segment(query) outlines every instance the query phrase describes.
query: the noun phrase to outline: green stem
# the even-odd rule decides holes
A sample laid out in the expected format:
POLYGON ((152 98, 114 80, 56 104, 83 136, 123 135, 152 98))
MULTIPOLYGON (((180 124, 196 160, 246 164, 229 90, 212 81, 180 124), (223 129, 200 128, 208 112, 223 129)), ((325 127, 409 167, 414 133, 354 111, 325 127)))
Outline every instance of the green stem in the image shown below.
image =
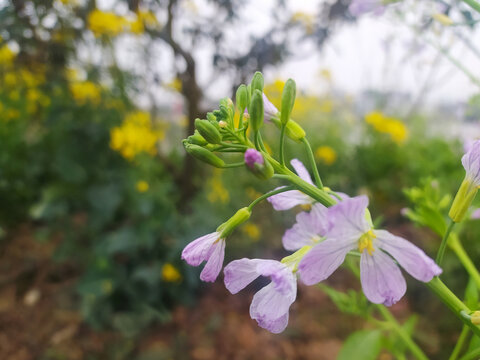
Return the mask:
POLYGON ((472 311, 457 297, 455 295, 438 277, 434 277, 431 281, 426 284, 440 299, 460 320, 474 332, 474 334, 480 337, 480 328, 475 325, 468 319, 462 316, 460 312, 464 311, 469 314, 472 311))
POLYGON ((224 168, 232 168, 241 167, 245 165, 245 163, 243 162, 238 162, 236 163, 225 164, 223 167, 224 168))
POLYGON ((480 355, 480 348, 478 348, 474 350, 460 358, 460 360, 477 360, 480 355))
POLYGON ((286 186, 279 189, 274 190, 264 194, 253 201, 248 207, 251 211, 252 209, 252 208, 260 202, 272 196, 283 192, 290 191, 296 189, 292 186, 286 186))
POLYGON ((478 12, 480 13, 480 3, 478 1, 474 0, 463 0, 463 2, 464 2, 474 9, 478 12))
POLYGON ((281 126, 280 139, 279 149, 280 155, 280 163, 284 168, 285 164, 285 156, 284 152, 285 134, 286 124, 282 124, 281 126))
POLYGON ((460 334, 456 344, 449 359, 450 360, 457 360, 458 357, 462 349, 464 344, 468 337, 469 333, 469 327, 465 325, 463 325, 462 330, 460 334))
POLYGON ((315 183, 319 188, 323 188, 323 184, 321 180, 315 160, 310 144, 306 137, 302 138, 302 141, 305 145, 309 161, 314 175, 315 183))
POLYGON ((443 260, 444 255, 446 247, 448 242, 449 236, 455 224, 456 223, 451 220, 449 225, 442 239, 442 241, 439 248, 436 259, 436 262, 440 267, 443 260))
POLYGON ((244 145, 232 143, 228 143, 223 141, 221 142, 220 143, 220 144, 226 147, 236 148, 243 149, 247 149, 248 147, 244 145))
POLYGON ((391 313, 385 306, 378 304, 376 306, 379 311, 386 321, 390 323, 399 336, 405 344, 415 356, 417 359, 428 360, 428 358, 423 352, 420 347, 416 344, 405 330, 404 330, 391 313))
POLYGON ((480 274, 475 265, 472 261, 463 247, 461 242, 456 234, 452 234, 448 243, 450 247, 454 252, 468 273, 472 278, 475 282, 476 286, 480 289, 480 274))

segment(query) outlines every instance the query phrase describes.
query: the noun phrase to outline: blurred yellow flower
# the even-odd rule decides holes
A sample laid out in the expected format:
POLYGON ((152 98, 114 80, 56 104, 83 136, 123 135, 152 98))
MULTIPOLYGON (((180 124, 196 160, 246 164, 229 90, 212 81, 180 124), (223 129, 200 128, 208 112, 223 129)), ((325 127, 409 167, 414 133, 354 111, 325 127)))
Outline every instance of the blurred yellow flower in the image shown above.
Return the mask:
POLYGON ((399 144, 403 143, 408 137, 408 130, 404 123, 398 119, 390 117, 387 117, 382 113, 378 111, 374 111, 369 113, 365 117, 365 121, 369 124, 373 126, 375 130, 379 132, 389 134, 393 141, 399 144))
POLYGON ((182 84, 181 80, 177 77, 175 77, 172 81, 166 84, 166 87, 170 89, 175 91, 180 92, 182 91, 182 84))
POLYGON ((110 147, 114 150, 119 152, 125 159, 132 160, 138 154, 144 152, 154 156, 157 153, 156 142, 164 138, 164 132, 153 127, 149 112, 137 111, 126 116, 121 126, 112 128, 110 132, 110 147))
POLYGON ((208 200, 213 203, 217 202, 226 203, 228 202, 230 198, 228 190, 224 187, 223 182, 221 176, 221 169, 213 169, 213 175, 208 181, 207 187, 210 189, 207 195, 208 200))
POLYGON ((326 81, 330 82, 332 79, 332 75, 330 70, 326 68, 323 68, 319 70, 319 76, 326 80, 326 81))
POLYGON ((145 180, 141 180, 136 183, 136 190, 141 193, 143 193, 149 190, 149 186, 148 182, 144 181, 145 180))
POLYGON ((295 12, 292 16, 290 21, 293 23, 299 23, 303 25, 307 34, 312 34, 314 30, 315 18, 316 17, 312 14, 307 13, 298 11, 300 12, 295 12))
POLYGON ((432 18, 441 24, 445 26, 450 26, 454 24, 453 20, 449 17, 446 15, 442 13, 437 13, 432 15, 432 18))
POLYGON ((255 241, 256 241, 260 238, 261 234, 261 230, 260 229, 256 224, 252 223, 247 223, 241 228, 242 232, 246 234, 248 237, 255 241))
POLYGON ((333 148, 329 146, 321 146, 316 149, 315 153, 315 157, 327 165, 331 165, 335 162, 337 158, 337 154, 333 148))
POLYGON ((170 263, 167 263, 162 266, 162 279, 166 282, 176 282, 181 281, 182 277, 179 271, 170 263))
POLYGON ((70 84, 70 90, 74 99, 77 103, 82 105, 88 102, 90 102, 94 104, 98 104, 100 102, 101 90, 99 86, 93 82, 89 81, 85 81, 81 82, 75 82, 70 84))
POLYGON ((252 187, 247 187, 246 189, 246 193, 249 199, 253 200, 252 201, 256 199, 262 195, 263 194, 259 192, 252 187))
POLYGON ((112 12, 104 12, 100 10, 96 9, 89 13, 88 18, 88 28, 93 32, 96 37, 103 36, 101 35, 115 36, 121 33, 127 29, 129 25, 129 23, 127 19, 112 12))
POLYGON ((3 65, 8 65, 12 64, 14 57, 15 59, 15 54, 12 50, 8 45, 4 45, 0 47, 0 64, 3 65))
POLYGON ((132 33, 139 34, 143 33, 145 31, 145 27, 150 28, 154 28, 158 27, 159 23, 154 13, 150 11, 140 11, 136 13, 136 19, 129 22, 130 30, 132 33))

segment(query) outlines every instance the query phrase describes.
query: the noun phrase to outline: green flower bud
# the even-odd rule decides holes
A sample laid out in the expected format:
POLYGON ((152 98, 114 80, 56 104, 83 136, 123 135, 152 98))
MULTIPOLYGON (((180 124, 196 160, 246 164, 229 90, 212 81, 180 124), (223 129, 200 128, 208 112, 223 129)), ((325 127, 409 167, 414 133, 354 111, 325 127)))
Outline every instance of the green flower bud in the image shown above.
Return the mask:
POLYGON ((264 120, 264 112, 262 92, 258 90, 255 90, 252 96, 251 102, 248 110, 250 115, 250 123, 253 129, 256 133, 262 127, 264 120))
POLYGON ((219 226, 216 231, 221 233, 220 238, 225 238, 231 234, 236 227, 237 227, 249 219, 251 215, 251 210, 247 207, 245 207, 240 209, 228 220, 224 223, 219 226))
POLYGON ((467 211, 475 197, 479 188, 471 181, 465 178, 462 183, 455 197, 449 212, 449 216, 453 221, 457 223, 462 221, 467 211))
POLYGON ((282 92, 281 113, 281 120, 282 124, 286 124, 289 121, 294 104, 296 95, 296 85, 293 79, 288 79, 284 87, 282 92))
POLYGON ((254 75, 251 82, 251 88, 252 96, 255 91, 255 90, 259 90, 262 94, 263 93, 264 83, 264 81, 262 73, 257 71, 254 75))
POLYGON ((215 167, 222 168, 225 166, 224 161, 214 154, 208 150, 200 146, 193 144, 189 144, 188 142, 184 142, 184 145, 186 152, 198 159, 215 167))
POLYGON ((198 131, 199 130, 195 130, 194 134, 189 136, 187 139, 189 143, 198 145, 202 146, 207 144, 208 142, 202 137, 198 131))
MULTIPOLYGON (((291 139, 299 143, 300 143, 302 139, 306 136, 306 133, 302 127, 296 122, 292 119, 291 119, 287 122, 285 130, 285 135, 291 139)), ((270 120, 276 125, 279 130, 281 127, 281 123, 280 119, 277 118, 279 117, 272 117, 270 120)))
POLYGON ((245 108, 247 107, 248 101, 248 93, 247 86, 243 84, 238 87, 238 88, 236 92, 236 104, 238 109, 242 112, 244 112, 245 108))
POLYGON ((222 137, 219 131, 216 126, 207 120, 197 119, 195 121, 195 126, 198 131, 209 143, 214 144, 218 144, 222 141, 222 137))

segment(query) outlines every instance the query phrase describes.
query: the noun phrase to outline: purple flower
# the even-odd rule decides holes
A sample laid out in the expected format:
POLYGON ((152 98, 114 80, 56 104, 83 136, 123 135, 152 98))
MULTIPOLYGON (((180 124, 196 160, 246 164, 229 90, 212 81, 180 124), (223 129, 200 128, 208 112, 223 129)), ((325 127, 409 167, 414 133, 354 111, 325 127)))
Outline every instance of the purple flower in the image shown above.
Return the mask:
POLYGON ((462 158, 462 164, 466 171, 466 179, 472 182, 476 187, 480 186, 480 140, 475 140, 471 145, 468 151, 462 158))
POLYGON ((359 16, 363 14, 371 12, 377 15, 382 15, 385 9, 385 7, 382 0, 352 0, 349 6, 349 10, 351 14, 355 16, 359 16))
POLYGON ((220 232, 214 232, 196 239, 187 245, 182 252, 181 258, 187 262, 190 266, 199 266, 203 261, 207 261, 205 266, 200 275, 200 279, 207 282, 214 282, 222 269, 225 252, 225 239, 220 238, 220 232))
POLYGON ((279 113, 278 109, 273 105, 264 93, 263 92, 263 96, 264 114, 264 121, 270 121, 271 118, 279 113))
POLYGON ((399 268, 393 258, 412 276, 419 281, 428 282, 435 276, 439 275, 443 271, 422 250, 403 238, 395 236, 387 231, 383 230, 373 230, 371 223, 366 216, 368 201, 366 195, 353 198, 346 199, 328 209, 328 215, 333 225, 327 232, 325 241, 319 243, 308 252, 299 263, 298 270, 303 282, 308 285, 315 284, 328 278, 343 262, 347 253, 357 248, 361 254, 360 267, 360 275, 363 291, 368 299, 374 303, 382 303, 389 306, 397 302, 404 294, 406 290, 406 282, 399 268))
MULTIPOLYGON (((297 190, 291 190, 272 196, 267 199, 272 205, 274 209, 278 211, 291 209, 297 205, 311 204, 314 200, 310 197, 297 190)), ((313 185, 313 182, 308 172, 303 164, 297 159, 292 159, 291 164, 300 178, 309 183, 313 185)), ((283 187, 279 187, 274 190, 282 188, 283 187)))
POLYGON ((272 260, 252 259, 243 258, 243 259, 233 261, 226 266, 224 270, 224 280, 226 288, 234 295, 260 276, 265 276, 271 278, 271 283, 260 290, 254 295, 250 308, 250 315, 252 319, 256 320, 259 326, 273 333, 281 333, 286 327, 288 323, 289 313, 289 308, 296 298, 297 285, 295 276, 290 268, 280 262, 272 260))
POLYGON ((250 149, 247 149, 244 155, 244 160, 247 166, 253 170, 255 169, 255 164, 259 164, 261 167, 264 163, 264 161, 263 157, 260 152, 252 148, 248 148, 250 149))
POLYGON ((312 206, 312 210, 309 212, 302 212, 296 215, 296 222, 291 229, 287 229, 282 239, 283 245, 286 250, 295 251, 305 246, 312 246, 317 244, 325 236, 331 225, 328 221, 327 214, 328 209, 324 205, 317 203, 312 206))

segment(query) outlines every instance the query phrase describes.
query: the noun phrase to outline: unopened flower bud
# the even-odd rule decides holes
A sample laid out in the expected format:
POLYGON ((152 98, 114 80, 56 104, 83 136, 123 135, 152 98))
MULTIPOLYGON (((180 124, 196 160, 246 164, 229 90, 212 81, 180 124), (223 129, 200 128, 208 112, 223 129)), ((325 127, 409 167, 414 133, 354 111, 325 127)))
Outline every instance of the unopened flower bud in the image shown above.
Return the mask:
POLYGON ((238 88, 236 92, 236 104, 238 109, 242 112, 244 111, 248 104, 248 93, 247 86, 243 84, 238 87, 238 88))
POLYGON ((225 238, 231 234, 236 227, 237 227, 249 219, 251 215, 251 211, 248 207, 244 207, 239 210, 228 220, 224 223, 219 226, 216 231, 220 233, 220 238, 225 238))
POLYGON ((198 159, 215 167, 222 168, 225 166, 224 161, 214 154, 208 150, 200 146, 193 144, 189 144, 188 142, 184 142, 184 146, 187 152, 198 159))
MULTIPOLYGON (((285 130, 285 135, 291 139, 297 142, 301 142, 301 141, 306 135, 306 133, 304 129, 296 122, 292 119, 291 119, 287 122, 285 130)), ((281 124, 280 119, 277 118, 279 117, 272 117, 271 120, 279 129, 281 128, 281 124)))
POLYGON ((264 113, 264 120, 266 121, 270 121, 272 117, 277 116, 278 116, 279 111, 278 110, 270 101, 267 96, 263 93, 264 113))
POLYGON ((259 130, 263 124, 264 116, 263 99, 261 91, 257 89, 253 93, 249 108, 248 110, 250 115, 250 123, 252 128, 255 132, 259 130))
POLYGON ((471 322, 475 325, 480 325, 480 311, 474 311, 471 315, 471 322))
POLYGON ((220 128, 226 128, 228 124, 226 123, 228 122, 226 122, 222 120, 223 121, 219 121, 219 124, 218 122, 220 128))
POLYGON ((209 143, 214 144, 218 144, 222 141, 222 137, 219 131, 216 126, 207 120, 197 119, 195 121, 195 126, 198 131, 209 143))
POLYGON ((190 143, 202 146, 207 144, 208 142, 202 137, 198 131, 199 130, 195 130, 194 134, 189 136, 187 139, 189 143, 190 143))
POLYGON ((260 90, 258 91, 263 92, 264 85, 264 81, 262 73, 257 71, 254 75, 251 82, 251 90, 252 96, 255 91, 256 90, 260 90))
POLYGON ((263 158, 263 155, 258 151, 250 147, 245 153, 244 157, 246 165, 251 172, 260 179, 265 180, 273 176, 274 170, 271 164, 263 158))
POLYGON ((288 79, 284 87, 282 92, 281 115, 281 120, 282 124, 285 124, 289 121, 294 104, 296 95, 296 84, 292 79, 288 79))

